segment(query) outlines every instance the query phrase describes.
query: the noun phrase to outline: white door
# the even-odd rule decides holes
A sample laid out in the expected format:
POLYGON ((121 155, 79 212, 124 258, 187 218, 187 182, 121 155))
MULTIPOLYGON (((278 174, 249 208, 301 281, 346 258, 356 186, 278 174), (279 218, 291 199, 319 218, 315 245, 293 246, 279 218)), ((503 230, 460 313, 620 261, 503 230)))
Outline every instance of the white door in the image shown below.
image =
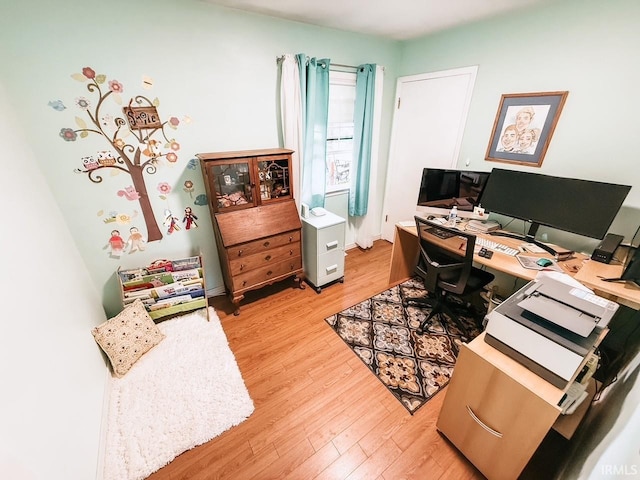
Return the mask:
POLYGON ((423 167, 444 168, 456 168, 457 161, 478 66, 462 68, 426 74, 399 77, 396 89, 396 110, 394 115, 383 212, 382 237, 392 242, 394 238, 395 224, 400 221, 412 220, 415 213, 423 167))

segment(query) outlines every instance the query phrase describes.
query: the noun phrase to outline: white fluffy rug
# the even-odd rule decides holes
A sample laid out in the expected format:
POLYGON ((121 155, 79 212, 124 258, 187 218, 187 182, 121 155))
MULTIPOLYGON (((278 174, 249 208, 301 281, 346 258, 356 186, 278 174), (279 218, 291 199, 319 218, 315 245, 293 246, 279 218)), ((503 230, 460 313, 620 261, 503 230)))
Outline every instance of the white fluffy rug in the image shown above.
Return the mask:
POLYGON ((162 322, 157 325, 167 336, 161 343, 145 354, 123 378, 112 378, 106 446, 104 478, 108 480, 142 479, 167 464, 183 452, 208 441, 249 417, 255 408, 249 395, 214 308, 209 308, 210 322, 206 321, 204 309, 196 312, 162 322))

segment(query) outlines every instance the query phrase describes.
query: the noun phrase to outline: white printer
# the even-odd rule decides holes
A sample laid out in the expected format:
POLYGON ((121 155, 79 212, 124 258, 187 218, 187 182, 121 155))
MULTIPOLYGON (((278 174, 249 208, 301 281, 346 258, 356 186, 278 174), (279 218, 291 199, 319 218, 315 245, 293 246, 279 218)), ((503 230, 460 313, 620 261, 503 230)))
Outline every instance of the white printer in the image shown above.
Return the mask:
POLYGON ((526 285, 490 312, 487 316, 485 341, 494 347, 522 364, 557 387, 564 389, 580 370, 590 352, 593 352, 608 331, 607 326, 618 308, 618 304, 596 295, 585 287, 576 283, 570 284, 549 276, 542 276, 526 285))

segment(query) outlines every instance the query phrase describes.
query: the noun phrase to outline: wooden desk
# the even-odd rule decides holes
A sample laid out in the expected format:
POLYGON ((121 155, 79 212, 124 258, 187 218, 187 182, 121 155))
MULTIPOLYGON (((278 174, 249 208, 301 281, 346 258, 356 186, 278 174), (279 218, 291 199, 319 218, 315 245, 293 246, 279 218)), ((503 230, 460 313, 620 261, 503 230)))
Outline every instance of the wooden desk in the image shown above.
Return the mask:
MULTIPOLYGON (((437 427, 488 479, 516 479, 552 427, 567 438, 571 437, 588 409, 589 401, 585 400, 573 415, 562 416, 558 405, 564 393, 514 360, 487 344, 483 333, 468 344, 463 344, 450 382, 446 389, 444 401, 437 422, 437 427)), ((592 384, 590 392, 596 393, 592 384)))
POLYGON ((584 261, 583 267, 576 274, 574 278, 593 290, 596 294, 636 310, 640 310, 640 288, 632 284, 624 282, 604 282, 601 278, 619 278, 623 269, 622 265, 616 265, 600 263, 592 260, 584 261))
MULTIPOLYGON (((417 239, 417 231, 415 226, 407 227, 397 224, 396 228, 390 269, 389 284, 394 285, 400 283, 414 275, 414 270, 418 259, 419 247, 417 239)), ((474 254, 474 262, 492 269, 529 281, 536 277, 538 270, 527 269, 523 267, 515 257, 498 252, 494 252, 491 260, 474 254)), ((579 270, 587 257, 579 254, 574 258, 566 261, 558 262, 564 272, 573 275, 579 270)), ((505 237, 497 237, 481 234, 476 234, 477 237, 485 237, 502 244, 515 248, 522 244, 521 240, 505 237)), ((535 257, 545 257, 552 258, 550 254, 534 254, 535 257)))

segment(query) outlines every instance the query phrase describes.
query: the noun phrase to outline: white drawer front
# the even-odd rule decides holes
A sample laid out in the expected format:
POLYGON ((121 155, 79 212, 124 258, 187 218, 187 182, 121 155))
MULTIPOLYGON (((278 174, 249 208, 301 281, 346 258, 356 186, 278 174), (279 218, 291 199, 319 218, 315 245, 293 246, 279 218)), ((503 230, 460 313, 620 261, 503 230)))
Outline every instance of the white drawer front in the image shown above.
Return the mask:
POLYGON ((344 230, 344 224, 339 224, 318 231, 318 253, 319 255, 340 250, 340 251, 344 251, 344 239, 345 235, 344 230))
POLYGON ((344 251, 336 251, 324 254, 319 257, 318 274, 318 285, 323 285, 340 278, 344 276, 344 251))

